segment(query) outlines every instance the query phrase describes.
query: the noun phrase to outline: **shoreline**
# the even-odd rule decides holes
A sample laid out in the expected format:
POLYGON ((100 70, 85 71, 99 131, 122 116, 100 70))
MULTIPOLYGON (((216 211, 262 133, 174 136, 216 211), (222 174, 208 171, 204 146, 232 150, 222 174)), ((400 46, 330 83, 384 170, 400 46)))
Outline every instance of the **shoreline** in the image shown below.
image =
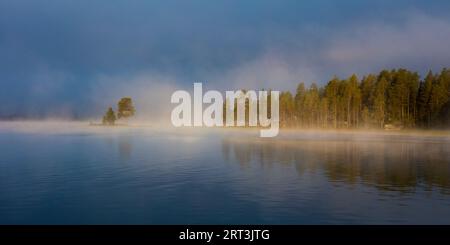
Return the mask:
MULTIPOLYGON (((22 120, 18 121, 10 120, 0 120, 0 130, 7 129, 14 129, 14 131, 31 131, 44 133, 57 131, 72 130, 77 128, 82 129, 94 128, 111 129, 131 129, 135 128, 144 129, 150 129, 176 132, 189 131, 203 132, 206 133, 213 131, 236 132, 258 132, 262 127, 183 127, 177 128, 170 125, 164 127, 161 123, 139 122, 128 124, 120 123, 113 125, 105 125, 91 121, 52 120, 22 120)), ((305 134, 340 135, 380 135, 419 136, 450 137, 450 129, 397 129, 393 130, 379 129, 346 129, 300 128, 280 128, 280 135, 284 136, 288 135, 305 134)))

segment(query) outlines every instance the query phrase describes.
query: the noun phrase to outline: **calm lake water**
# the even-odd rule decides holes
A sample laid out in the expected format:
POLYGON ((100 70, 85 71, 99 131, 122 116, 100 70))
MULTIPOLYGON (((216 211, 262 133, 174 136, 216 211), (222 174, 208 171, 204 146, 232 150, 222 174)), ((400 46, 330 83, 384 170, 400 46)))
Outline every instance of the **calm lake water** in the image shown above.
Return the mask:
POLYGON ((256 131, 228 130, 201 130, 168 131, 145 128, 111 128, 89 127, 67 130, 47 128, 43 131, 2 127, 0 131, 0 224, 374 224, 450 224, 450 139, 446 137, 336 133, 282 132, 279 137, 271 139, 258 138, 256 131))

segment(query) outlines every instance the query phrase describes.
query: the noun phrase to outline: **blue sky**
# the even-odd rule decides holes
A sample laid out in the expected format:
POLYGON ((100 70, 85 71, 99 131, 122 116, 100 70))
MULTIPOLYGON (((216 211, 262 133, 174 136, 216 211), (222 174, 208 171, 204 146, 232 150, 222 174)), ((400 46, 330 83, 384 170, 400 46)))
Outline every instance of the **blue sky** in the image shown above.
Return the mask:
POLYGON ((429 69, 438 70, 450 66, 450 1, 385 1, 381 0, 307 1, 180 1, 99 1, 0 1, 0 117, 15 115, 22 116, 94 116, 122 95, 134 96, 146 106, 171 97, 167 95, 176 88, 188 88, 194 82, 205 82, 209 88, 232 89, 243 87, 251 89, 270 88, 292 91, 299 82, 324 84, 333 75, 348 76, 353 72, 360 74, 379 71, 380 69, 404 67, 424 73, 429 69))

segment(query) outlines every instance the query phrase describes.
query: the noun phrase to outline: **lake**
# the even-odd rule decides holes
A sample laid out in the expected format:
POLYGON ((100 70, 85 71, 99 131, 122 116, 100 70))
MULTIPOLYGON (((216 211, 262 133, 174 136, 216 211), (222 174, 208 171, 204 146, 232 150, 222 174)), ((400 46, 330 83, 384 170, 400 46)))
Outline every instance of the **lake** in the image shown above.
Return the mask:
POLYGON ((257 130, 190 129, 174 130, 153 128, 93 127, 73 123, 37 126, 32 123, 0 125, 0 224, 450 224, 450 137, 443 135, 413 135, 378 132, 368 133, 300 131, 282 131, 277 138, 259 138, 257 130))

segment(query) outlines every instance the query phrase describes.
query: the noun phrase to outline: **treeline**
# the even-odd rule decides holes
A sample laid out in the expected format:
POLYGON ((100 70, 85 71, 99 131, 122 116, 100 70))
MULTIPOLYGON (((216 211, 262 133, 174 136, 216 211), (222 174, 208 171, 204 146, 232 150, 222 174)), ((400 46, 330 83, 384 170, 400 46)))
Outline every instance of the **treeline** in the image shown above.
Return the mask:
POLYGON ((421 127, 425 128, 436 127, 448 128, 450 124, 450 69, 444 69, 439 73, 429 72, 424 79, 420 78, 419 74, 405 69, 390 70, 384 70, 377 74, 369 74, 360 79, 354 74, 346 79, 333 78, 323 87, 319 87, 314 83, 307 89, 303 83, 299 84, 294 95, 290 92, 281 92, 280 97, 280 125, 286 127, 342 128, 362 128, 366 127, 379 128, 393 127, 398 128, 407 127, 405 128, 421 127))
MULTIPOLYGON (((303 82, 299 84, 294 95, 290 91, 280 93, 280 127, 320 128, 411 128, 450 128, 450 69, 444 69, 439 73, 428 72, 425 78, 421 79, 418 73, 403 69, 395 69, 393 70, 384 70, 377 74, 369 74, 360 79, 354 74, 346 79, 341 79, 335 76, 323 88, 314 83, 307 88, 303 82)), ((248 114, 249 104, 246 100, 246 122, 248 122, 248 114)), ((237 104, 235 102, 235 120, 237 104)), ((269 94, 268 101, 269 105, 271 99, 269 94)), ((271 113, 269 106, 268 113, 269 117, 271 113)))

